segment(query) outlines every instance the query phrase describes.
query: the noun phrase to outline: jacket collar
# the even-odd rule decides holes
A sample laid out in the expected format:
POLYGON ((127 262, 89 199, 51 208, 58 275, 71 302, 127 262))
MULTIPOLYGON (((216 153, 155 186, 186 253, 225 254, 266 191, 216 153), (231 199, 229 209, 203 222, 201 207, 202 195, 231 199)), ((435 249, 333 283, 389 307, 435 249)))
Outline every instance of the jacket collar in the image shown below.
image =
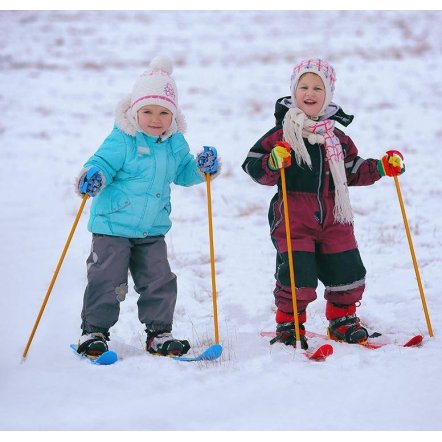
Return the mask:
MULTIPOLYGON (((331 102, 327 108, 324 115, 319 120, 330 119, 336 121, 342 125, 346 127, 351 123, 355 116, 346 114, 340 106, 332 102, 331 102)), ((286 113, 290 107, 293 107, 291 97, 287 96, 278 99, 275 104, 275 110, 274 114, 276 121, 276 125, 282 125, 282 122, 286 113)))

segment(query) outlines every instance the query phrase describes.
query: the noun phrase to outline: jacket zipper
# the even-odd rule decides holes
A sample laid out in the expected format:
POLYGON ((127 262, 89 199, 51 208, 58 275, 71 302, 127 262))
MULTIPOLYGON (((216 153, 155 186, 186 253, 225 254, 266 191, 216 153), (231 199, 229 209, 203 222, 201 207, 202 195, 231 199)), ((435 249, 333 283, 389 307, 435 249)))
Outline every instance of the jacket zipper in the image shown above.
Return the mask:
POLYGON ((321 188, 322 184, 323 166, 323 156, 321 147, 319 145, 319 157, 320 161, 319 170, 319 174, 317 192, 317 199, 319 207, 319 220, 318 220, 321 225, 323 224, 324 217, 324 213, 323 206, 320 195, 321 188))

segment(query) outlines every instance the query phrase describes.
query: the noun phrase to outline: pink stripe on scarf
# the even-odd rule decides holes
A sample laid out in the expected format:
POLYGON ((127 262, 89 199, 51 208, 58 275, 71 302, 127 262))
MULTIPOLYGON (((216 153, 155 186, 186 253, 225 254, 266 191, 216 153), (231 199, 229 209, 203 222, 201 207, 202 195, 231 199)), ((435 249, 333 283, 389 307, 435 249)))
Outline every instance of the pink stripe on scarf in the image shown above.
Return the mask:
POLYGON ((338 139, 335 135, 333 131, 334 127, 334 122, 330 120, 322 120, 324 121, 316 122, 311 125, 311 131, 316 134, 320 134, 324 136, 326 149, 326 157, 328 161, 337 162, 344 160, 344 154, 342 150, 342 147, 338 139))

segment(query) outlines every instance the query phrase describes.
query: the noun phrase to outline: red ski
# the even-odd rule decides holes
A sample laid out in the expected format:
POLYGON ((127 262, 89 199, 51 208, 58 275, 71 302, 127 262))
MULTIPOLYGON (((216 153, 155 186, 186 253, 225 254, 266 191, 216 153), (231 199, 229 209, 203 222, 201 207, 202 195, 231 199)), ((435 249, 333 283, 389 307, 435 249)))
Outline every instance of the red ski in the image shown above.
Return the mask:
POLYGON ((304 353, 307 358, 311 360, 318 361, 323 361, 329 356, 333 354, 333 347, 329 344, 325 344, 312 351, 304 351, 304 353))
MULTIPOLYGON (((415 335, 405 343, 401 344, 385 342, 380 341, 377 337, 373 337, 364 342, 357 344, 370 349, 377 349, 389 344, 402 346, 403 347, 408 347, 419 346, 423 340, 423 336, 419 335, 415 335)), ((316 332, 307 331, 306 336, 311 338, 315 337, 323 339, 331 340, 327 335, 315 333, 316 332)), ((376 335, 381 336, 380 333, 376 335)))
MULTIPOLYGON (((333 354, 333 347, 329 344, 324 344, 313 350, 299 350, 309 359, 315 361, 325 361, 327 357, 333 354)), ((261 332, 261 336, 266 336, 273 337, 277 336, 275 332, 261 332)))
MULTIPOLYGON (((413 347, 418 346, 422 343, 423 339, 423 335, 416 335, 403 344, 391 343, 387 342, 377 341, 377 338, 369 338, 369 341, 363 342, 356 344, 371 349, 377 349, 390 344, 394 345, 398 345, 404 347, 413 347)), ((308 331, 305 332, 306 337, 311 338, 318 338, 326 340, 334 341, 326 335, 308 331)), ((260 332, 261 336, 270 337, 275 337, 277 333, 268 331, 260 332)), ((338 340, 334 342, 339 342, 338 340)))

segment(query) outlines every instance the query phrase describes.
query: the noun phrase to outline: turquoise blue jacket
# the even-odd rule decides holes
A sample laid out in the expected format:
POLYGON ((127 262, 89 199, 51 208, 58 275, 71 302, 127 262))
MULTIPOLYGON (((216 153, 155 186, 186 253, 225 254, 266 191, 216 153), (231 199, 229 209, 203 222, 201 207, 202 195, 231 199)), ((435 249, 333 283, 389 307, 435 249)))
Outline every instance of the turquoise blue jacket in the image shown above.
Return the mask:
POLYGON ((102 171, 105 184, 103 190, 93 199, 88 228, 93 233, 134 238, 140 238, 148 236, 165 235, 171 227, 170 215, 171 211, 170 190, 171 183, 183 186, 191 186, 204 181, 203 175, 199 172, 194 158, 184 137, 179 131, 163 140, 138 131, 132 136, 115 126, 96 153, 84 164, 85 169, 95 165, 102 171))

